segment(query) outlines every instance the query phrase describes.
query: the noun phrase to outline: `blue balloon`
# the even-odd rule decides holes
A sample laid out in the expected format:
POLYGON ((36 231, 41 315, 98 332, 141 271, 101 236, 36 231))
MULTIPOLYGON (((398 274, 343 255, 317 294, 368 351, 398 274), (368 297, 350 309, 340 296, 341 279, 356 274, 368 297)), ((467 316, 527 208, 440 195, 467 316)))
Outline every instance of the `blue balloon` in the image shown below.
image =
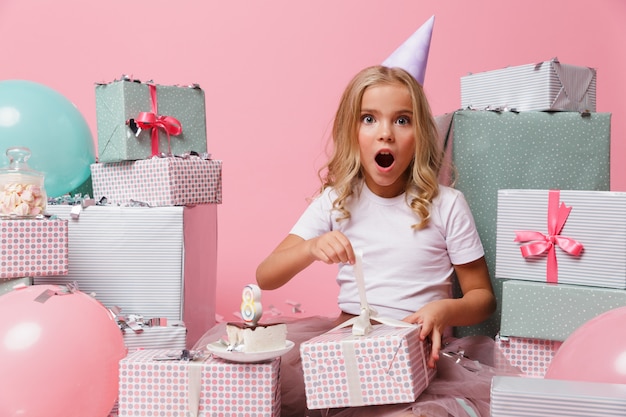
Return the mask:
POLYGON ((95 147, 90 129, 83 116, 73 103, 56 91, 46 86, 34 82, 22 80, 8 80, 0 82, 0 152, 2 159, 0 165, 8 165, 8 159, 3 153, 10 147, 18 146, 30 148, 32 154, 27 163, 32 169, 42 172, 45 176, 45 187, 48 197, 56 197, 66 194, 82 185, 90 177, 90 165, 95 162, 95 147))

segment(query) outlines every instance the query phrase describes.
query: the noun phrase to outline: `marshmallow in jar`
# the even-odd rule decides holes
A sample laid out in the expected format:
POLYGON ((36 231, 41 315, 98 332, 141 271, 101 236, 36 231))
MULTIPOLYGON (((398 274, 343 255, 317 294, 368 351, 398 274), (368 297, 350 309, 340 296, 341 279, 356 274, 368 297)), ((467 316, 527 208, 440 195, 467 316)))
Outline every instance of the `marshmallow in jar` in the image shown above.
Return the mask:
POLYGON ((47 204, 47 197, 44 186, 44 175, 41 173, 32 169, 28 166, 27 161, 31 155, 31 151, 27 148, 23 147, 12 147, 6 150, 6 154, 9 160, 9 166, 4 168, 0 168, 0 216, 7 217, 34 217, 44 214, 47 204))

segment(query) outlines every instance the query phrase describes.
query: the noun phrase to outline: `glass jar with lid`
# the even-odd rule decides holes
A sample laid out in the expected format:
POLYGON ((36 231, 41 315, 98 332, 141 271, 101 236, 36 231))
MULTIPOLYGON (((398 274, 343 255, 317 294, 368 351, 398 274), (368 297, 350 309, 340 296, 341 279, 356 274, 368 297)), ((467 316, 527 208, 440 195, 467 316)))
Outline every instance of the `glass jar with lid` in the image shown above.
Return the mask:
POLYGON ((4 168, 0 168, 0 216, 5 217, 16 217, 25 218, 36 217, 44 214, 47 206, 47 197, 44 186, 44 175, 28 166, 27 161, 31 155, 30 149, 23 147, 11 147, 6 150, 6 154, 9 160, 9 166, 4 168))

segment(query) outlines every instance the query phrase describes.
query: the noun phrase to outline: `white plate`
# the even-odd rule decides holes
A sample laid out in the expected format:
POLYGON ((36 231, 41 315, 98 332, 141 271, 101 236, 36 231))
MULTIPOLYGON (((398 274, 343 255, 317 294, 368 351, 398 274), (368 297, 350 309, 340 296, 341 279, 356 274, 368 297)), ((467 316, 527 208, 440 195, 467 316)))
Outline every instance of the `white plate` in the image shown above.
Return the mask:
POLYGON ((286 343, 286 347, 281 349, 268 351, 254 352, 249 353, 232 351, 227 351, 227 346, 219 341, 207 345, 207 349, 215 356, 229 361, 241 363, 251 363, 267 361, 274 358, 281 356, 291 350, 294 346, 294 342, 287 340, 286 343))

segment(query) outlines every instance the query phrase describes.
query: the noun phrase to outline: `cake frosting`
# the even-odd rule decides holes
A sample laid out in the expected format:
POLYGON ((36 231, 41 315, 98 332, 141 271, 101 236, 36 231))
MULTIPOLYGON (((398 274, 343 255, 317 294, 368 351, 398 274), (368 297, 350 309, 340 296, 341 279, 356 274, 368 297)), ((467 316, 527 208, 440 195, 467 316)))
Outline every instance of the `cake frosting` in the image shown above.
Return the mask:
POLYGON ((278 350, 286 347, 286 341, 287 329, 284 323, 261 324, 259 321, 262 316, 263 312, 261 301, 261 291, 259 287, 253 284, 245 285, 242 295, 242 302, 240 310, 243 322, 231 322, 227 323, 226 328, 229 347, 233 350, 247 353, 278 350))
POLYGON ((287 329, 284 323, 263 324, 249 325, 245 323, 237 322, 227 323, 226 329, 229 345, 234 347, 236 350, 247 353, 278 350, 286 347, 286 341, 287 329))

